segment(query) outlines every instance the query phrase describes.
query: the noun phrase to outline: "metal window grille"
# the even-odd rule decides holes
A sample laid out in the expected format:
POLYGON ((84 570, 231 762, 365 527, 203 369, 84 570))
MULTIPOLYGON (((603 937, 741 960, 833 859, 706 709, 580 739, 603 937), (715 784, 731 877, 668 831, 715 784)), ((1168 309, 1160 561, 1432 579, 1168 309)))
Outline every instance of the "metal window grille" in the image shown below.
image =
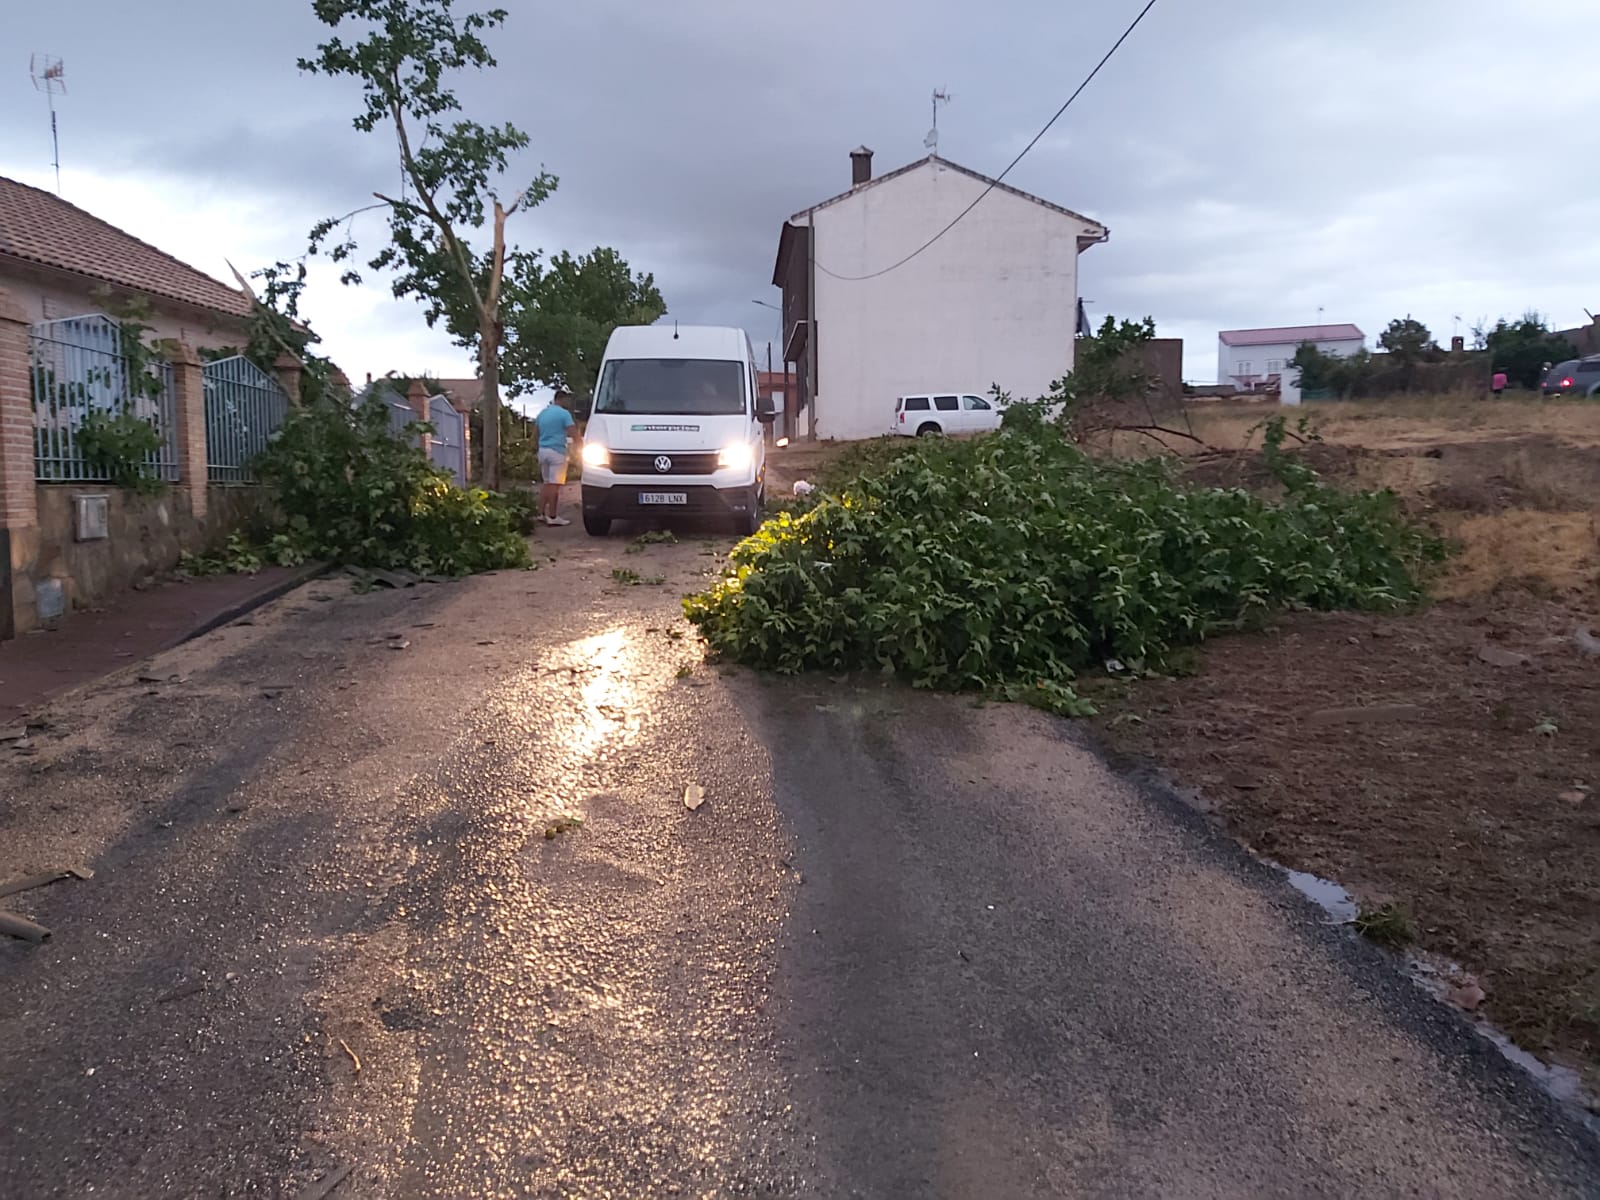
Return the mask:
POLYGON ((208 362, 203 368, 208 480, 215 483, 247 483, 255 480, 253 464, 284 421, 288 407, 288 397, 274 378, 242 355, 208 362))
POLYGON ((169 363, 151 364, 141 378, 124 350, 123 333, 117 320, 99 313, 34 324, 30 332, 30 377, 34 418, 36 479, 47 482, 101 482, 112 478, 108 466, 92 462, 85 453, 80 432, 86 419, 97 413, 114 417, 126 413, 151 422, 160 438, 160 446, 145 456, 144 467, 150 476, 170 483, 179 480, 173 372, 169 363))

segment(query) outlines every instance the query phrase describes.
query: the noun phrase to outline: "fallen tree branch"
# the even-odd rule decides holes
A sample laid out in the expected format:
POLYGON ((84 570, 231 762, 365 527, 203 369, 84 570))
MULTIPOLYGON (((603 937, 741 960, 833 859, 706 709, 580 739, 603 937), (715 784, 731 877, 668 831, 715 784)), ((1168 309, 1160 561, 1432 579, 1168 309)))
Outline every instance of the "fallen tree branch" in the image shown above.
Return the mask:
POLYGON ((93 871, 87 868, 68 867, 23 877, 0 885, 0 897, 4 897, 50 884, 64 879, 73 878, 84 880, 93 878, 93 871))
POLYGON ((341 1038, 339 1043, 345 1054, 348 1055, 353 1064, 355 1075, 359 1076, 362 1069, 362 1064, 360 1058, 351 1048, 345 1040, 341 1038))
POLYGON ((43 942, 51 937, 51 930, 8 911, 0 911, 0 934, 4 934, 37 944, 43 942))

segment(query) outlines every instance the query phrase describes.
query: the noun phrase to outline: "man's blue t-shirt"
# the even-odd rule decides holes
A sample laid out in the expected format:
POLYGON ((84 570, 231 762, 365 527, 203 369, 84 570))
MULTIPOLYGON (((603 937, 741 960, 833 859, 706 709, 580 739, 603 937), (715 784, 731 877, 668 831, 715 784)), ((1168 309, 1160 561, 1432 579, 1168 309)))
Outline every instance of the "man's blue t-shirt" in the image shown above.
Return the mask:
POLYGON ((534 419, 539 435, 538 445, 540 450, 551 450, 565 452, 567 443, 566 432, 575 423, 572 414, 556 403, 551 402, 538 412, 534 419))

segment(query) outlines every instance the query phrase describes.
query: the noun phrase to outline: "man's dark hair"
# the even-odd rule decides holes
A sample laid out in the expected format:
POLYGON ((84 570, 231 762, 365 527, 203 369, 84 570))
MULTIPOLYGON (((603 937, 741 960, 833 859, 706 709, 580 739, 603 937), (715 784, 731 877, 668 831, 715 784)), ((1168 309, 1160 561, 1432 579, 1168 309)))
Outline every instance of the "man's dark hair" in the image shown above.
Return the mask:
POLYGON ((573 395, 570 391, 563 389, 557 389, 554 393, 553 399, 556 404, 564 404, 573 399, 573 395))

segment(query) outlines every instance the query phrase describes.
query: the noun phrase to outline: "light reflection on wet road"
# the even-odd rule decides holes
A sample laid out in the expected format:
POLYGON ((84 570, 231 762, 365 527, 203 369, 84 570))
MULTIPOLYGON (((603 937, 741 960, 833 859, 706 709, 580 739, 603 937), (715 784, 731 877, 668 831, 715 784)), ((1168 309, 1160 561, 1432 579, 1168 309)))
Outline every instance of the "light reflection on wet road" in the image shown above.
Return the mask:
MULTIPOLYGON (((786 870, 767 796, 766 761, 723 689, 704 676, 693 686, 677 678, 679 655, 662 653, 663 636, 631 627, 612 627, 549 649, 472 715, 462 754, 421 786, 439 805, 430 849, 405 891, 413 977, 434 986, 438 1020, 419 1041, 419 1083, 409 1153, 394 1167, 393 1186, 402 1195, 493 1195, 516 1179, 515 1195, 723 1194, 774 1139, 771 1113, 753 1122, 746 1097, 762 1063, 757 1015, 766 987, 786 870), (707 788, 708 805, 690 814, 678 798, 691 780, 707 788), (558 833, 556 821, 573 816, 583 824, 558 833)), ((773 1065, 762 1091, 782 1095, 782 1078, 773 1065)))

